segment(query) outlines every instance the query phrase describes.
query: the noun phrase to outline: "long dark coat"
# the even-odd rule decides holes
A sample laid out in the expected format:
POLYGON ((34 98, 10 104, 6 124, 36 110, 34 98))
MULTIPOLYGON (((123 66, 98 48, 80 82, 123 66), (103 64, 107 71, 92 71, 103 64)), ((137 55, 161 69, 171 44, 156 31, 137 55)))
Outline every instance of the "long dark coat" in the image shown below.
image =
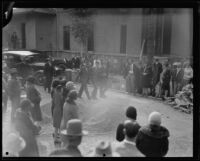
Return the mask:
POLYGON ((162 64, 161 63, 155 64, 154 62, 153 67, 153 82, 152 82, 154 87, 155 87, 157 83, 158 83, 160 79, 160 75, 162 71, 162 64))
POLYGON ((54 91, 53 96, 54 107, 53 110, 53 126, 57 128, 60 128, 62 118, 63 114, 63 98, 62 94, 57 92, 58 91, 54 91))
POLYGON ((16 111, 15 120, 15 128, 19 133, 21 137, 25 140, 26 144, 25 148, 19 153, 19 156, 22 157, 38 157, 39 155, 39 153, 37 143, 35 136, 37 133, 38 135, 38 128, 35 126, 30 118, 30 116, 19 109, 16 111))
POLYGON ((148 124, 147 126, 141 127, 137 135, 136 140, 136 145, 139 150, 147 157, 163 157, 167 154, 168 150, 168 146, 169 142, 168 143, 169 132, 165 127, 161 126, 160 127, 159 129, 152 129, 148 124))
POLYGON ((143 76, 143 82, 142 80, 143 84, 143 88, 151 88, 152 84, 152 69, 151 65, 147 65, 144 67, 143 76))
POLYGON ((26 91, 27 97, 34 105, 34 106, 31 110, 31 114, 34 121, 42 121, 42 113, 40 108, 40 104, 41 98, 40 94, 37 90, 36 88, 31 86, 32 87, 28 87, 26 91))
POLYGON ((168 69, 164 69, 162 73, 161 74, 161 78, 160 78, 162 81, 161 88, 164 90, 169 90, 170 88, 170 83, 171 75, 171 71, 168 69))

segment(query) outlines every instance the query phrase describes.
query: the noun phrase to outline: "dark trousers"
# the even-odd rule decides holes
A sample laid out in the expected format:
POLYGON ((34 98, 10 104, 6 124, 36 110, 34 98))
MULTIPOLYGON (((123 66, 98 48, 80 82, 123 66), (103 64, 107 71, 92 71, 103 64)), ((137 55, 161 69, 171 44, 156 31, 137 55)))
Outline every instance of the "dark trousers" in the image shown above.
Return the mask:
POLYGON ((90 97, 87 86, 87 83, 81 83, 81 85, 78 95, 80 97, 81 97, 83 92, 84 90, 86 94, 88 99, 90 99, 90 97))
POLYGON ((47 88, 49 94, 51 91, 52 78, 53 79, 52 77, 46 77, 44 85, 44 90, 46 91, 47 88))

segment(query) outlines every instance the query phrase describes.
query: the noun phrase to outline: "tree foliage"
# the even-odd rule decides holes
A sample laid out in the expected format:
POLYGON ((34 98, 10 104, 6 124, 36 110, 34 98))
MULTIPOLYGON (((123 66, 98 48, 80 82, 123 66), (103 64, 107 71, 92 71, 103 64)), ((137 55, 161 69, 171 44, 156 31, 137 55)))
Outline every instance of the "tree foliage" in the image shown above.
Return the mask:
POLYGON ((77 8, 73 9, 69 9, 69 15, 70 15, 72 19, 72 23, 71 30, 73 35, 78 42, 79 43, 83 46, 85 47, 87 45, 87 41, 92 29, 93 25, 92 21, 92 17, 95 13, 95 11, 94 9, 86 8, 77 8))

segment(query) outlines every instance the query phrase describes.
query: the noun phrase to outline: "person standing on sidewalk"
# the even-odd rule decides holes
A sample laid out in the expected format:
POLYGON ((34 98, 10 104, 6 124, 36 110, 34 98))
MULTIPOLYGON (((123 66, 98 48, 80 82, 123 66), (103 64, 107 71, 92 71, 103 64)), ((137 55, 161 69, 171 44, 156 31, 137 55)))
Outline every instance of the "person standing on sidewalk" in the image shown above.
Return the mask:
POLYGON ((31 114, 34 121, 38 122, 42 121, 42 113, 40 107, 41 98, 40 94, 37 89, 36 90, 34 83, 35 85, 35 78, 31 76, 30 75, 27 79, 26 84, 26 93, 27 97, 34 105, 34 106, 31 111, 31 114))
POLYGON ((12 69, 10 75, 11 75, 11 79, 9 80, 8 81, 7 89, 9 98, 10 98, 11 104, 11 122, 15 121, 14 120, 14 115, 17 109, 18 107, 19 109, 20 102, 21 88, 20 83, 17 78, 17 71, 16 69, 12 69))

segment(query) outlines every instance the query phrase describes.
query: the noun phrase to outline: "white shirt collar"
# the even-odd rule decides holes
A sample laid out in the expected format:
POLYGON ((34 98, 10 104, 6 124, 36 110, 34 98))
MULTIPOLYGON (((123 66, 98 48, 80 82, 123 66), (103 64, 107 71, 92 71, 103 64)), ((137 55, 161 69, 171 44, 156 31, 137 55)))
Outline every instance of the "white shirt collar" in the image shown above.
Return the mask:
POLYGON ((135 142, 129 141, 126 139, 125 138, 123 142, 129 144, 131 144, 135 146, 136 145, 135 142))

